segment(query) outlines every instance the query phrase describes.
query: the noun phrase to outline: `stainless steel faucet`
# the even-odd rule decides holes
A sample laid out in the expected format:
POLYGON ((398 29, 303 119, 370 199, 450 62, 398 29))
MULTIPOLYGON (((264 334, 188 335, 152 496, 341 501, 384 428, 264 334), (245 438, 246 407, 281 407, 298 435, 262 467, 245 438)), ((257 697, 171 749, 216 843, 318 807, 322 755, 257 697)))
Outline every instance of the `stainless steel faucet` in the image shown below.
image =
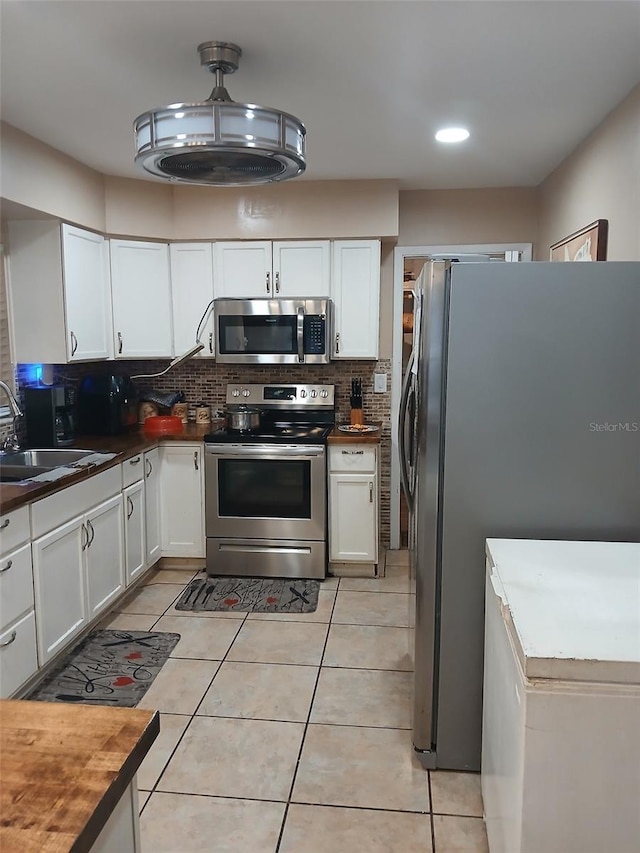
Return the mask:
POLYGON ((0 389, 4 390, 7 396, 13 420, 12 432, 3 440, 1 445, 2 449, 10 449, 15 450, 19 449, 19 443, 16 432, 16 424, 17 418, 22 417, 23 413, 10 387, 4 381, 0 380, 0 389))

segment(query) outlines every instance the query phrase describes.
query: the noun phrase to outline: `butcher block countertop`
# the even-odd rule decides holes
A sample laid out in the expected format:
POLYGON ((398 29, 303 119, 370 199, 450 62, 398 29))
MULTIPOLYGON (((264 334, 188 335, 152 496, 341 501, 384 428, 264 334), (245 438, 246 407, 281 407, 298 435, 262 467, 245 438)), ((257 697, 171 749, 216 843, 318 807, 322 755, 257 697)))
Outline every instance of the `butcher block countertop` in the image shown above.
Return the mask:
POLYGON ((0 484, 0 515, 11 511, 90 477, 139 453, 149 450, 165 441, 203 441, 205 435, 213 430, 214 424, 199 425, 190 423, 185 425, 184 432, 177 435, 147 436, 141 428, 127 434, 112 436, 81 436, 73 443, 72 447, 107 453, 116 453, 115 457, 109 461, 89 469, 80 469, 72 474, 53 482, 33 482, 22 485, 0 484))
POLYGON ((371 425, 378 427, 377 431, 365 433, 348 433, 339 430, 337 425, 329 435, 327 440, 329 445, 336 444, 351 444, 355 443, 362 444, 379 444, 381 440, 382 426, 381 422, 371 422, 371 425))
POLYGON ((62 853, 66 851, 89 851, 135 774, 159 732, 159 713, 147 710, 11 700, 0 700, 0 747, 1 763, 0 786, 0 850, 4 853, 62 853))

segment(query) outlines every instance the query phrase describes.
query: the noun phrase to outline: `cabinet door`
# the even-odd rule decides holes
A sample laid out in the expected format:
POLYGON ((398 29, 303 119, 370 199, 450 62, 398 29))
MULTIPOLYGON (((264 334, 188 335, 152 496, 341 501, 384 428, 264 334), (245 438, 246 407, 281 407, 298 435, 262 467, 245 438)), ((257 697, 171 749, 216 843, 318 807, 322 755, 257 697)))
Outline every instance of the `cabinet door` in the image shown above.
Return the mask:
POLYGON ((204 522, 203 471, 203 444, 176 444, 161 447, 161 518, 162 556, 205 557, 204 522))
POLYGON ((90 620, 96 617, 112 601, 119 596, 124 589, 124 555, 123 551, 124 537, 122 505, 122 495, 118 494, 91 510, 85 517, 85 523, 88 533, 88 540, 85 550, 88 616, 90 620))
POLYGON ((172 292, 174 351, 177 356, 191 349, 197 342, 204 343, 205 349, 196 357, 212 357, 215 352, 213 333, 212 303, 213 297, 213 247, 211 243, 178 243, 170 245, 171 285, 172 292), (195 340, 199 324, 208 309, 208 316, 200 329, 199 341, 195 340))
POLYGON ((129 486, 123 491, 124 503, 125 531, 125 569, 126 585, 131 584, 146 567, 145 524, 144 481, 142 480, 129 486))
POLYGON ((219 297, 250 298, 260 297, 265 298, 273 296, 272 267, 272 247, 270 241, 254 241, 250 242, 220 242, 214 244, 214 296, 219 297))
POLYGON ((331 289, 334 306, 334 338, 333 359, 378 358, 380 281, 380 241, 333 241, 333 271, 331 289))
POLYGON ((168 244, 121 240, 110 240, 110 246, 115 358, 166 357, 173 355, 172 342, 171 297, 168 244))
POLYGON ((331 561, 377 562, 377 478, 375 474, 332 474, 329 478, 329 500, 330 508, 329 549, 331 561))
POLYGON ((88 535, 82 517, 77 517, 32 542, 35 602, 39 658, 41 666, 58 653, 87 623, 87 614, 84 579, 84 556, 88 535))
POLYGON ((277 297, 289 298, 330 297, 331 256, 331 241, 295 242, 273 242, 273 295, 277 297))
POLYGON ((101 235, 63 224, 62 229, 63 274, 67 336, 67 353, 69 361, 106 359, 112 357, 110 300, 110 286, 107 245, 101 235))
POLYGON ((145 501, 146 565, 151 566, 161 557, 160 521, 160 455, 158 447, 144 454, 145 487, 144 491, 145 501))

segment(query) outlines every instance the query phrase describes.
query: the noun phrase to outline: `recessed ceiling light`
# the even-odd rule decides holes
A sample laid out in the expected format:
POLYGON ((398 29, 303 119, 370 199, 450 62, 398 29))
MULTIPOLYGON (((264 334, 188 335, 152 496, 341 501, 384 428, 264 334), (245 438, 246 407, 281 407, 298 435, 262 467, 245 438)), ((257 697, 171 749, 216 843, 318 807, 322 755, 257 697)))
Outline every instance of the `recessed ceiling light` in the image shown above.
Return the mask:
POLYGON ((452 127, 450 128, 444 128, 438 131, 435 135, 436 141, 449 143, 460 142, 469 138, 469 131, 464 128, 456 127, 452 127))

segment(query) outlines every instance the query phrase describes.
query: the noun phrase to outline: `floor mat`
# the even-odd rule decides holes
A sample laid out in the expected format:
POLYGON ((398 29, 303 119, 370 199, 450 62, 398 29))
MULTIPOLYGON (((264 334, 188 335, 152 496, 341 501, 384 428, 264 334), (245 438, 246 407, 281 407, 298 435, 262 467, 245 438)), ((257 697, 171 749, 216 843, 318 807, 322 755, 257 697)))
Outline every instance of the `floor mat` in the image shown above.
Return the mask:
POLYGON ((180 634, 148 631, 104 630, 93 631, 66 655, 55 669, 25 698, 33 701, 72 702, 82 704, 99 704, 133 708, 146 692, 180 638, 180 634))
POLYGON ((189 611, 230 611, 253 612, 302 613, 314 612, 317 608, 319 589, 319 582, 314 580, 300 579, 247 578, 231 577, 197 577, 189 583, 176 604, 176 610, 189 611))

